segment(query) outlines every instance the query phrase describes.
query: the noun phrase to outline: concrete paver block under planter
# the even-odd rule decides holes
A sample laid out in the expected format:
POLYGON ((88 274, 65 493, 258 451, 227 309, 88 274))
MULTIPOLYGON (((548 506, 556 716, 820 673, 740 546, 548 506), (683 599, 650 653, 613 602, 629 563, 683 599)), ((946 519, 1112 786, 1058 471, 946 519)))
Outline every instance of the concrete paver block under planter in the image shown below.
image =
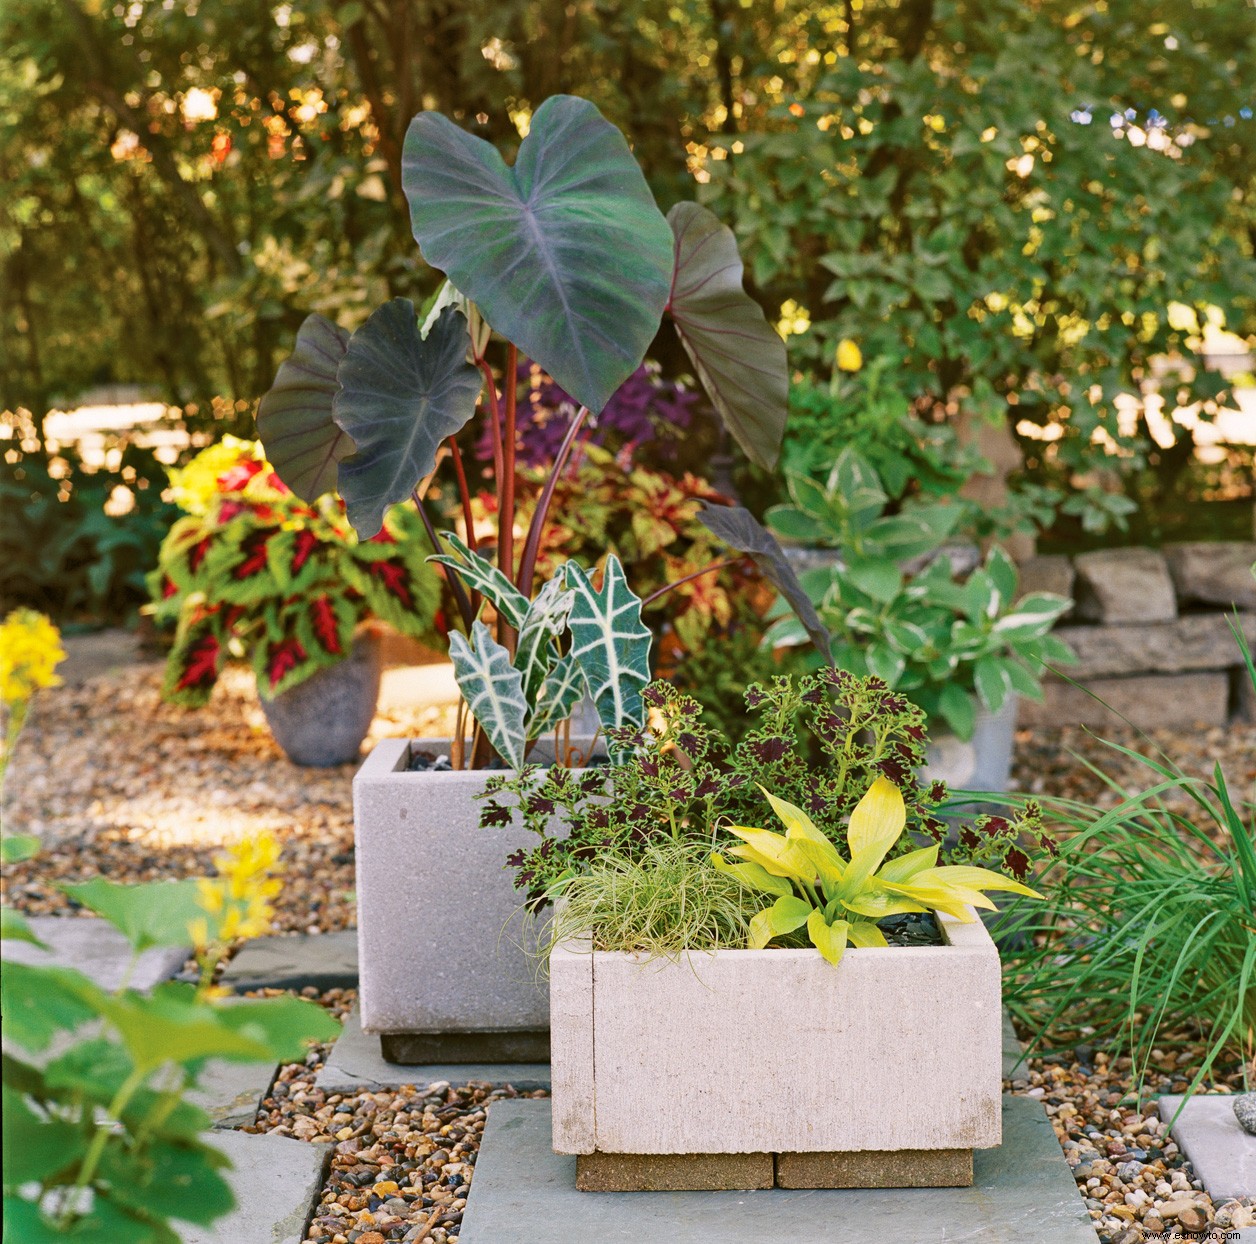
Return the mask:
POLYGON ((744 1192, 591 1193, 576 1189, 576 1157, 553 1153, 548 1100, 507 1100, 491 1105, 460 1235, 460 1244, 655 1244, 731 1244, 735 1241, 781 1241, 787 1244, 1048 1244, 1097 1244, 1095 1233, 1042 1105, 1032 1099, 1003 1097, 1003 1146, 976 1153, 973 1187, 937 1189, 788 1190, 779 1188, 744 1192))
POLYGON ((1076 614, 1080 619, 1110 623, 1139 623, 1172 621, 1177 615, 1177 604, 1173 583, 1163 555, 1149 548, 1115 548, 1081 554, 1074 558, 1076 614))
POLYGON ((182 1244, 300 1244, 323 1185, 333 1146, 328 1144, 316 1145, 277 1135, 217 1131, 208 1141, 231 1159, 233 1169, 225 1173, 237 1202, 235 1210, 208 1226, 178 1224, 182 1244))
POLYGON ((324 1065, 316 1075, 316 1087, 327 1092, 356 1092, 410 1085, 420 1087, 439 1082, 462 1083, 473 1081, 512 1085, 521 1091, 550 1088, 550 1068, 548 1063, 471 1063, 418 1065, 399 1065, 386 1061, 382 1056, 378 1037, 363 1032, 359 1011, 355 1008, 348 1018, 324 1065))
POLYGON ((298 989, 311 985, 321 990, 354 987, 358 982, 358 948, 356 930, 308 935, 266 936, 247 941, 229 963, 222 976, 222 984, 238 993, 265 988, 298 989))
POLYGON ((1227 723, 1231 680, 1225 671, 1151 675, 1087 680, 1083 688, 1051 679, 1044 683, 1044 701, 1023 700, 1021 707, 1021 725, 1025 727, 1080 725, 1107 729, 1122 724, 1123 717, 1142 729, 1180 728, 1184 725, 1222 726, 1227 723))
POLYGON ((559 1152, 653 1154, 822 1152, 983 1148, 999 1144, 1002 1034, 999 957, 984 925, 940 917, 944 946, 849 949, 836 968, 811 949, 732 950, 651 960, 620 953, 590 952, 586 943, 570 942, 555 948, 550 961, 554 1142, 559 1152))
POLYGON ((37 966, 56 966, 76 968, 105 990, 112 993, 126 980, 130 987, 145 991, 174 976, 182 967, 190 951, 179 948, 155 948, 142 953, 132 968, 133 951, 126 937, 100 917, 37 916, 28 919, 33 931, 50 949, 44 950, 29 943, 6 939, 2 944, 3 960, 37 966))
MULTIPOLYGON (((384 740, 377 745, 354 779, 354 801, 360 990, 363 1028, 370 1033, 488 1033, 508 1031, 543 1035, 548 1026, 548 998, 542 969, 531 953, 542 933, 537 923, 522 913, 522 894, 513 887, 513 872, 504 866, 508 852, 533 845, 536 838, 518 825, 481 830, 478 819, 487 775, 482 772, 407 772, 411 744, 404 740, 384 740)), ((436 755, 448 752, 447 740, 420 740, 412 746, 436 755)), ((546 750, 538 745, 537 758, 544 764, 546 750)), ((473 1054, 479 1060, 486 1052, 482 1044, 473 1054)))
MULTIPOLYGON (((1219 1204, 1228 1199, 1256 1195, 1256 1138, 1243 1131, 1234 1114, 1231 1095, 1192 1095, 1172 1127, 1172 1136, 1194 1168, 1196 1174, 1215 1203, 1219 1204)), ((1181 1096, 1164 1095, 1158 1100, 1161 1120, 1171 1120, 1182 1102, 1181 1096)))

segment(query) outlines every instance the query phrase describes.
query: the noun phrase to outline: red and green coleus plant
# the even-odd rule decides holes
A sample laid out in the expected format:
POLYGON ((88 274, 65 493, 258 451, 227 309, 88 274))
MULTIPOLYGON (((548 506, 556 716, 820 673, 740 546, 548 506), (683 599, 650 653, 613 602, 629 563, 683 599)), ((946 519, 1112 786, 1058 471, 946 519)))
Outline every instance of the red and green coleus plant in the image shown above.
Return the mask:
POLYGON ((189 512, 174 524, 162 546, 158 567, 149 577, 150 611, 158 621, 176 623, 176 639, 167 661, 164 695, 173 701, 194 707, 206 703, 229 655, 250 658, 262 697, 270 699, 349 655, 357 628, 374 620, 386 622, 402 633, 417 638, 429 635, 441 588, 436 572, 424 562, 421 523, 412 509, 391 507, 373 537, 362 541, 350 527, 339 499, 328 494, 309 504, 294 495, 271 469, 259 444, 226 437, 172 476, 175 498, 189 512))
MULTIPOLYGON (((640 602, 627 589, 618 560, 608 559, 601 591, 570 561, 533 600, 541 542, 555 493, 578 437, 638 367, 668 313, 714 406, 746 453, 765 468, 776 462, 786 415, 788 376, 783 342, 742 286, 742 266, 732 233, 699 204, 680 203, 663 216, 622 134, 586 100, 556 95, 537 108, 512 168, 493 147, 436 113, 422 113, 411 122, 403 149, 403 177, 415 237, 427 262, 448 278, 424 320, 409 299, 394 299, 375 311, 352 335, 318 314, 308 317, 258 414, 258 431, 278 474, 309 502, 335 488, 344 496, 349 520, 364 540, 377 533, 388 507, 411 498, 427 529, 435 559, 447 567, 463 629, 450 640, 459 686, 479 726, 472 764, 487 764, 494 749, 512 762, 550 719, 543 690, 560 667, 572 673, 572 704, 586 686, 607 732, 642 723, 647 650, 641 648, 640 602), (467 540, 475 540, 471 498, 456 437, 479 409, 488 423, 499 506, 493 565, 474 548, 438 534, 424 510, 421 486, 447 454, 453 466, 467 540), (534 362, 579 403, 525 527, 520 523, 517 482, 518 369, 523 358, 534 362), (485 598, 496 609, 495 634, 478 615, 485 598), (548 673, 529 663, 543 657, 548 673)), ((809 602, 778 552, 764 545, 752 554, 814 618, 809 602)))

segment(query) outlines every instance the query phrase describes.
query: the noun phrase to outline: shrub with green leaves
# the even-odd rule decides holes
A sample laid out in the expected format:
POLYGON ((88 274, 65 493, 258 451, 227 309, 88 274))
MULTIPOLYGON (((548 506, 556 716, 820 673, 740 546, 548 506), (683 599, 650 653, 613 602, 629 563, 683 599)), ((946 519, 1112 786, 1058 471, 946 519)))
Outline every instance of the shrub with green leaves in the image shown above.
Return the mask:
POLYGON ((414 638, 428 636, 441 594, 437 574, 424 563, 421 522, 413 510, 395 506, 385 517, 379 533, 360 541, 348 524, 340 499, 328 494, 307 505, 275 476, 257 443, 226 437, 172 476, 176 496, 189 512, 171 528, 148 580, 154 618, 177 625, 163 689, 167 699, 193 707, 206 703, 229 656, 249 658, 261 696, 270 699, 349 655, 357 628, 377 619, 414 638))
MULTIPOLYGON (((958 506, 923 502, 887 515, 887 496, 876 473, 856 450, 842 450, 824 487, 806 476, 789 476, 793 504, 769 511, 768 524, 784 538, 839 550, 841 561, 804 571, 800 578, 832 640, 831 655, 841 669, 878 676, 966 740, 973 733, 978 706, 997 713, 1012 693, 1041 700, 1044 663, 1071 663, 1071 649, 1050 631, 1071 602, 1051 593, 1033 593, 1017 600, 1018 574, 1012 560, 999 548, 992 549, 982 565, 960 580, 944 547, 962 512, 958 506), (928 560, 923 569, 909 570, 908 563, 928 560)), ((782 601, 766 641, 779 646, 805 643, 810 638, 782 601)))
MULTIPOLYGON (((179 1244, 172 1220, 207 1226, 233 1208, 233 1195, 221 1172, 229 1161, 203 1137, 212 1119, 186 1098, 210 1060, 271 1063, 303 1059, 309 1040, 332 1040, 340 1025, 315 1004, 293 997, 223 1001, 214 997, 205 971, 200 986, 168 981, 148 994, 123 986, 109 993, 77 969, 7 962, 0 983, 5 1021, 3 1186, 5 1228, 25 1244, 73 1238, 134 1244, 179 1244)), ((197 911, 198 883, 187 881, 125 886, 100 879, 74 888, 75 897, 125 935, 136 956, 153 947, 189 945, 189 917, 197 911)), ((3 937, 41 944, 27 923, 17 912, 3 910, 3 937)))
MULTIPOLYGON (((1107 781, 1123 798, 1106 813, 1061 798, 1045 801, 1047 815, 1062 826, 1058 863, 1040 877, 1046 903, 1011 907, 997 926, 1004 937, 1005 998, 1012 1013, 1032 1035, 1036 1049, 1068 1049, 1081 1041, 1106 1043, 1115 1053, 1131 1056, 1139 1079, 1156 1066, 1155 1050, 1186 1041, 1203 1047, 1189 1091, 1203 1083, 1218 1060, 1250 1061, 1256 1051, 1256 802, 1234 790, 1219 763, 1210 777, 1190 775, 1158 747, 1142 754, 1112 742, 1112 751, 1144 765, 1148 784, 1141 792, 1107 781), (1182 811, 1180 795, 1188 798, 1190 811, 1182 811)), ((1239 627, 1233 627, 1255 690, 1256 666, 1239 627)))

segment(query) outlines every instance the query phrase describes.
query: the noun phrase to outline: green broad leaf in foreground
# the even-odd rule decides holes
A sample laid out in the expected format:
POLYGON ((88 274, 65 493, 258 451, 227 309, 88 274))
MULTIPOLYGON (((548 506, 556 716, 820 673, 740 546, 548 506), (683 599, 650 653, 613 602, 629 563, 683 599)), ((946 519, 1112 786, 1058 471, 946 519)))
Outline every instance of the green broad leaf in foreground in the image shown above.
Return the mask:
POLYGON ((459 431, 473 416, 481 386, 481 373, 466 357, 471 344, 466 319, 453 306, 443 310, 426 338, 421 337, 413 302, 398 297, 378 308, 352 336, 337 374, 340 386, 332 407, 336 424, 352 438, 357 450, 340 462, 337 479, 351 525, 364 540, 378 534, 388 508, 409 498, 421 480, 435 470, 437 449, 443 440, 459 431))
POLYGON ((449 651, 459 690, 497 753, 517 770, 523 766, 526 739, 525 724, 529 707, 523 694, 523 674, 512 664, 508 650, 495 640, 483 622, 475 621, 469 642, 460 632, 450 632, 449 651))
POLYGON ((58 1031, 71 1031, 101 1014, 107 996, 88 978, 74 969, 55 967, 36 967, 13 961, 6 963, 0 975, 0 1006, 4 1019, 4 1036, 23 1048, 37 1053, 45 1049, 58 1031))
POLYGON ((280 478, 299 497, 309 503, 336 488, 338 463, 354 450, 352 439, 333 421, 333 401, 338 390, 337 371, 350 339, 350 333, 319 314, 310 314, 299 328, 292 355, 281 364, 271 389, 260 400, 256 419, 258 436, 265 448, 266 456, 280 478))
POLYGON ((230 1029, 252 1039, 265 1042, 269 1046, 271 1057, 278 1061, 299 1061, 306 1056, 308 1042, 334 1040, 341 1032, 341 1024, 320 1006, 309 1000, 292 997, 277 997, 220 1004, 216 1009, 220 1021, 230 1029))
POLYGON ((42 1118, 34 1113, 20 1094, 6 1084, 3 1089, 3 1180, 5 1187, 16 1187, 26 1183, 50 1180, 78 1163, 87 1150, 87 1142, 83 1130, 66 1121, 55 1118, 42 1118))
POLYGON ((198 914, 196 881, 191 879, 138 884, 123 884, 99 877, 83 883, 65 884, 60 887, 65 893, 106 920, 123 934, 137 953, 156 947, 185 947, 190 945, 187 923, 198 914))
POLYGON ((814 645, 827 662, 832 663, 832 637, 821 621, 815 607, 777 540, 744 507, 712 505, 702 501, 698 519, 714 535, 732 548, 751 557, 760 571, 777 589, 792 609, 814 645))
POLYGON ((209 1224, 235 1207, 234 1195, 219 1170, 228 1164, 228 1158, 210 1146, 198 1143, 182 1144, 161 1142, 145 1146, 141 1154, 115 1146, 108 1147, 102 1157, 98 1175, 109 1185, 111 1198, 122 1206, 159 1219, 174 1218, 199 1224, 209 1224))
POLYGON ((39 939, 24 916, 12 908, 0 908, 0 939, 24 941, 47 950, 46 944, 39 939))
POLYGON ((427 262, 440 270, 477 305, 491 326, 536 362, 580 402, 596 414, 640 364, 657 331, 671 290, 673 246, 671 233, 622 134, 588 101, 558 94, 537 108, 513 167, 508 167, 494 147, 435 112, 419 114, 411 123, 404 142, 401 179, 409 202, 413 231, 427 262))
POLYGON ((16 863, 33 857, 38 851, 40 847, 40 839, 32 835, 5 835, 0 840, 0 863, 7 864, 16 863))
POLYGON ((768 470, 775 465, 783 436, 788 407, 789 374, 784 340, 768 323, 759 304, 746 293, 743 284, 743 266, 732 231, 707 209, 693 202, 677 203, 666 216, 674 236, 675 266, 669 309, 682 343, 712 401, 740 446, 754 462, 768 470))
POLYGON ((601 591, 596 591, 584 570, 572 560, 564 564, 565 585, 575 593, 568 622, 572 640, 570 654, 581 668, 601 724, 608 730, 631 723, 639 726, 645 717, 640 694, 650 679, 649 662, 652 634, 641 622, 641 601, 628 586, 621 562, 612 554, 606 560, 601 591))

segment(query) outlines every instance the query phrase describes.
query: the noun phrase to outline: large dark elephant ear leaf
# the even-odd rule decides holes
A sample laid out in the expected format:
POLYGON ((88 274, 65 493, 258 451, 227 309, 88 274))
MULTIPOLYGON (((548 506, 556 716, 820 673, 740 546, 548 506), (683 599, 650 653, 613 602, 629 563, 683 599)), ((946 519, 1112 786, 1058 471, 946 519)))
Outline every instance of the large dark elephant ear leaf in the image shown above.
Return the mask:
POLYGON ((771 469, 778 457, 787 415, 789 375, 784 341, 768 323, 761 308, 743 289, 743 267, 733 233, 710 212, 696 203, 684 202, 675 205, 666 217, 674 233, 675 269, 669 309, 681 340, 711 400, 742 449, 758 465, 771 469))
POLYGON ((336 488, 338 463, 355 449, 350 436, 333 420, 333 402, 338 389, 337 372, 350 340, 350 333, 319 314, 310 314, 300 327, 292 355, 280 366, 273 387, 262 397, 257 414, 257 431, 267 457, 282 481, 300 498, 310 503, 336 488))
POLYGON ((811 600, 777 540, 744 507, 713 505, 703 502, 698 518, 715 536, 733 548, 751 557, 760 571, 777 589, 793 610, 815 646, 825 660, 832 664, 831 646, 832 637, 821 621, 811 600))
POLYGON ((413 302, 406 299, 394 299, 376 310, 352 336, 338 372, 340 388, 332 408, 337 425, 352 438, 357 450, 339 464, 338 483, 350 522, 362 539, 372 537, 381 529, 387 508, 408 498, 420 481, 434 470, 440 441, 460 430, 473 415, 481 385, 480 371, 466 360, 470 342, 466 318, 453 307, 445 308, 425 339, 420 334, 413 302))
POLYGON ((545 101, 536 111, 513 168, 506 165, 495 148, 436 113, 422 113, 412 120, 404 143, 402 181, 409 202, 414 235, 426 259, 478 306, 488 322, 555 378, 559 385, 596 414, 641 362, 659 326, 671 285, 673 257, 671 233, 622 134, 587 101, 560 94, 545 101))

